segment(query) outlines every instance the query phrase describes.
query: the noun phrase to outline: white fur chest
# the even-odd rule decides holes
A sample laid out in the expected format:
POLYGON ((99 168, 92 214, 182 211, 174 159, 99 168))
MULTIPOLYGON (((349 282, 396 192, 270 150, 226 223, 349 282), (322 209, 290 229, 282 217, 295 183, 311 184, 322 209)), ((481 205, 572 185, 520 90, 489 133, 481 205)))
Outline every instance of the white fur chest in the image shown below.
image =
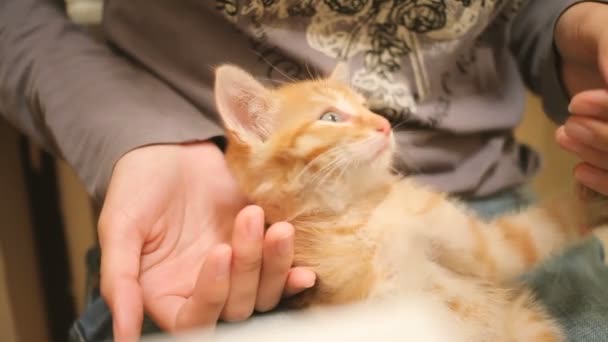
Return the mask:
POLYGON ((371 297, 375 298, 422 291, 429 288, 431 284, 433 262, 429 257, 430 241, 423 233, 427 221, 411 214, 411 204, 403 195, 403 190, 398 184, 374 211, 364 232, 369 235, 369 240, 377 242, 373 264, 378 278, 376 284, 372 287, 371 297))

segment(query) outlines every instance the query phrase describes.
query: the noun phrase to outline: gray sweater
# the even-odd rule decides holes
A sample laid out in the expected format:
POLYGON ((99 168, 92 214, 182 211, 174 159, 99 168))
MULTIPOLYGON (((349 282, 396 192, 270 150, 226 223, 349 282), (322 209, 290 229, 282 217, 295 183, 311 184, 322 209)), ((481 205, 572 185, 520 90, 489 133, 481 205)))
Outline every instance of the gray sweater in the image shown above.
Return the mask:
POLYGON ((538 155, 514 139, 512 132, 524 111, 525 85, 542 97, 546 112, 559 121, 566 117, 567 96, 559 79, 559 60, 553 44, 554 24, 562 12, 578 0, 250 0, 155 0, 105 1, 104 26, 109 45, 97 42, 68 20, 60 2, 49 0, 0 0, 0 113, 39 144, 59 154, 73 166, 92 194, 102 199, 115 162, 128 151, 148 144, 199 141, 221 136, 212 95, 213 67, 226 62, 235 63, 271 84, 328 73, 339 59, 349 62, 352 85, 368 96, 373 110, 386 116, 394 125, 400 150, 397 160, 400 169, 441 190, 479 198, 523 183, 539 169, 538 155))

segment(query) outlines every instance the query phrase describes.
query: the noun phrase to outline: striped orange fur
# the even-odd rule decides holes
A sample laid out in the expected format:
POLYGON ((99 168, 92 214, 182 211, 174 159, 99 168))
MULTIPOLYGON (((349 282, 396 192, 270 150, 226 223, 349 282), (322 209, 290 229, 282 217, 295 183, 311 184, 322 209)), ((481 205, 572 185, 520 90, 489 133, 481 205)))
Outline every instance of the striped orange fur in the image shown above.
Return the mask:
POLYGON ((513 281, 520 275, 557 252, 582 239, 581 228, 607 220, 606 199, 597 195, 584 201, 573 195, 489 222, 481 220, 445 194, 435 192, 407 178, 398 177, 391 172, 391 161, 395 145, 387 121, 367 108, 364 99, 347 85, 334 78, 297 82, 273 89, 265 87, 250 75, 234 66, 222 66, 216 70, 216 103, 227 132, 228 142, 226 160, 237 181, 250 200, 264 209, 268 223, 289 220, 295 227, 295 265, 310 267, 319 277, 314 288, 291 300, 292 305, 303 307, 368 302, 414 293, 438 299, 462 324, 462 333, 474 341, 563 341, 561 330, 527 290, 513 287, 513 281))
POLYGON ((507 219, 501 219, 496 222, 497 227, 501 232, 505 240, 511 245, 514 251, 514 255, 519 255, 525 262, 529 266, 535 265, 538 258, 535 246, 529 231, 529 227, 525 226, 520 226, 512 223, 507 219))

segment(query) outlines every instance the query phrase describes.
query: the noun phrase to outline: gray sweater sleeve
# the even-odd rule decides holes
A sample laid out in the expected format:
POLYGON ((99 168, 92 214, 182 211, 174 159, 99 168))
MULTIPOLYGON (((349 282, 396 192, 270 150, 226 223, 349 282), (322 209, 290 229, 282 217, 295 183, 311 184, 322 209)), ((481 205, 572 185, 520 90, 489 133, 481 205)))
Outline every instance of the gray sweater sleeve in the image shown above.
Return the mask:
MULTIPOLYGON (((512 25, 510 40, 512 52, 516 57, 525 82, 532 91, 541 96, 544 110, 552 120, 558 123, 564 122, 569 115, 567 109, 570 98, 561 79, 560 64, 560 58, 554 43, 554 32, 557 21, 564 12, 570 7, 586 0, 527 0, 519 12, 512 25)), ((592 2, 608 3, 608 0, 596 0, 592 2)))
POLYGON ((97 42, 69 20, 57 0, 0 0, 0 114, 39 144, 66 159, 75 169, 89 191, 99 199, 103 197, 114 165, 121 156, 134 148, 157 143, 175 143, 204 140, 220 135, 222 130, 206 118, 193 106, 169 87, 148 73, 115 54, 105 45, 97 42))

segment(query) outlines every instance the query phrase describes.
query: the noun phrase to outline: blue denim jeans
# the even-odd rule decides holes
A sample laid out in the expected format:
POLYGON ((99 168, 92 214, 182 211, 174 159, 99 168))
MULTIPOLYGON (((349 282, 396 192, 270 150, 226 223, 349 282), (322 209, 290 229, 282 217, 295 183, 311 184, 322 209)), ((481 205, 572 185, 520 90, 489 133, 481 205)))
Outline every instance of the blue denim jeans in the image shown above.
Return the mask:
MULTIPOLYGON (((534 291, 539 299, 548 307, 554 317, 558 318, 566 331, 570 341, 593 342, 608 342, 608 267, 603 263, 604 255, 602 246, 598 239, 593 238, 588 242, 550 260, 522 278, 534 291)), ((87 256, 90 278, 90 294, 86 311, 74 324, 71 330, 71 340, 80 342, 110 340, 112 339, 111 315, 96 286, 99 268, 99 250, 95 247, 87 256)), ((467 202, 470 207, 482 217, 488 219, 515 210, 524 208, 534 203, 534 195, 526 188, 521 188, 482 199, 467 202)), ((161 331, 146 317, 143 328, 144 334, 161 331)))

